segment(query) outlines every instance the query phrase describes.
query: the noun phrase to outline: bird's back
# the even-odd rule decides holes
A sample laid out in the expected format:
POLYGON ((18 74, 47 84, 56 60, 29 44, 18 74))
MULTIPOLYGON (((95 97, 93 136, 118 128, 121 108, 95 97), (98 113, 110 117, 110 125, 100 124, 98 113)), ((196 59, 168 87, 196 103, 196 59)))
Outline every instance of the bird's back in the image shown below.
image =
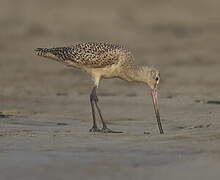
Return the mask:
POLYGON ((71 46, 66 47, 48 48, 39 48, 35 49, 36 54, 44 57, 51 58, 68 65, 72 65, 78 67, 83 67, 100 68, 115 64, 117 64, 122 56, 131 56, 131 55, 130 51, 119 45, 112 44, 108 43, 98 43, 92 42, 90 43, 82 43, 71 46))

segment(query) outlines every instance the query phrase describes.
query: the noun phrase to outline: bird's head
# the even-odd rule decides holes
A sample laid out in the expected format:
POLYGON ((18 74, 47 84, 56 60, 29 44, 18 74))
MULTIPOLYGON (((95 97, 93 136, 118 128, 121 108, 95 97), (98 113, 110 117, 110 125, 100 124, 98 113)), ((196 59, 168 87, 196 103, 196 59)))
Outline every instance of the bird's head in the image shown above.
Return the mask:
POLYGON ((160 81, 160 74, 158 70, 154 68, 152 68, 149 73, 149 75, 148 82, 147 82, 151 89, 156 89, 157 88, 160 81))
POLYGON ((155 69, 157 68, 151 67, 149 67, 145 66, 147 67, 142 67, 141 69, 141 73, 143 78, 143 82, 147 84, 152 90, 155 89, 157 89, 158 85, 160 81, 160 75, 159 70, 155 69))

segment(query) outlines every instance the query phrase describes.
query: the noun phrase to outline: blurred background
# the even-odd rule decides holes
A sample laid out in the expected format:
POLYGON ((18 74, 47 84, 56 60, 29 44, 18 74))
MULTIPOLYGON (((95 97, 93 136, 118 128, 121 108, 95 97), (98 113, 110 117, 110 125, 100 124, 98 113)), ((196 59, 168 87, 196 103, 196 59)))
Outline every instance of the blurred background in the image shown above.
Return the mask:
MULTIPOLYGON (((219 34, 220 28, 220 1, 216 0, 131 0, 113 0, 109 1, 97 0, 23 0, 1 0, 0 11, 0 82, 1 86, 0 91, 0 95, 15 96, 44 95, 60 93, 73 93, 86 94, 90 90, 92 83, 87 75, 70 69, 51 61, 37 57, 33 53, 33 49, 37 47, 50 47, 71 45, 80 42, 86 42, 90 41, 118 43, 124 45, 134 53, 137 63, 156 66, 161 70, 162 80, 160 87, 162 97, 179 95, 179 94, 198 97, 205 95, 216 97, 219 89, 219 50, 220 38, 219 34)), ((139 87, 142 85, 135 85, 126 83, 119 80, 107 80, 99 91, 102 94, 128 94, 141 95, 145 94, 145 89, 139 87), (111 88, 114 84, 117 89, 111 88)))

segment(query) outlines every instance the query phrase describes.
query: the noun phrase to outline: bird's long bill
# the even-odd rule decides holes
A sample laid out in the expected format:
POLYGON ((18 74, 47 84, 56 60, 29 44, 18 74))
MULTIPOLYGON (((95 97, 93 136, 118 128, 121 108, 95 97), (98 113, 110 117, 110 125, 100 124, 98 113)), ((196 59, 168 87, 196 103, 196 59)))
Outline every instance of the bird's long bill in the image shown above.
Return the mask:
POLYGON ((159 109, 158 104, 157 89, 155 88, 153 89, 152 90, 152 98, 154 107, 155 113, 157 120, 158 126, 160 133, 160 134, 164 134, 160 118, 159 109))

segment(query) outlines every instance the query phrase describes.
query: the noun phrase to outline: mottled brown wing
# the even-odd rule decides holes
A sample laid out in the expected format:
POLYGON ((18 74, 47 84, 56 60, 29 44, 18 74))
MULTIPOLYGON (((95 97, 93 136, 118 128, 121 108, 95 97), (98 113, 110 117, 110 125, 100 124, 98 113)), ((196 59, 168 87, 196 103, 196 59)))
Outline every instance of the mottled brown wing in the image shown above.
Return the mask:
POLYGON ((74 65, 78 67, 100 68, 115 64, 119 62, 119 58, 121 54, 122 55, 126 53, 126 52, 121 46, 104 43, 80 43, 82 44, 77 44, 73 46, 68 47, 46 48, 38 48, 35 50, 37 54, 38 55, 54 59, 60 62, 64 63, 68 65, 74 65))
POLYGON ((93 68, 102 68, 110 65, 117 64, 119 60, 119 55, 115 53, 110 52, 107 52, 103 53, 99 53, 98 55, 90 54, 90 53, 85 56, 87 57, 83 57, 80 62, 81 65, 93 68))
POLYGON ((85 44, 79 44, 75 46, 74 46, 70 49, 69 50, 67 54, 66 59, 71 61, 78 65, 78 66, 82 66, 94 68, 100 68, 118 63, 120 54, 121 54, 122 49, 119 48, 119 47, 107 44, 104 44, 89 43, 85 44))

